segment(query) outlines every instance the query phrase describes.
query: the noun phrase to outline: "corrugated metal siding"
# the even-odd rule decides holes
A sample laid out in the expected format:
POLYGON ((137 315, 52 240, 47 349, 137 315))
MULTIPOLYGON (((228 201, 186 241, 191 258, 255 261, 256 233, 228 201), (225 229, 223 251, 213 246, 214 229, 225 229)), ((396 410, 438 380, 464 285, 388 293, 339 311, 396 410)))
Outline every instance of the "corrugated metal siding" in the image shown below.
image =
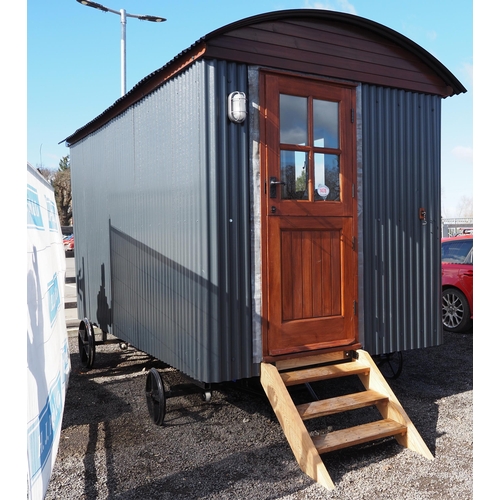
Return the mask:
POLYGON ((226 95, 233 90, 247 91, 246 66, 223 62, 198 61, 102 128, 71 148, 77 271, 80 275, 79 314, 96 322, 107 306, 111 308, 113 320, 112 333, 138 348, 179 369, 194 379, 208 383, 249 377, 258 374, 258 366, 252 363, 249 202, 247 125, 234 125, 226 117, 226 95))
POLYGON ((373 355, 442 344, 441 307, 440 216, 440 127, 441 105, 439 97, 367 85, 362 88, 362 160, 363 196, 362 205, 363 235, 362 261, 364 314, 363 321, 364 348, 373 355), (427 211, 427 224, 423 225, 418 213, 421 207, 427 211))

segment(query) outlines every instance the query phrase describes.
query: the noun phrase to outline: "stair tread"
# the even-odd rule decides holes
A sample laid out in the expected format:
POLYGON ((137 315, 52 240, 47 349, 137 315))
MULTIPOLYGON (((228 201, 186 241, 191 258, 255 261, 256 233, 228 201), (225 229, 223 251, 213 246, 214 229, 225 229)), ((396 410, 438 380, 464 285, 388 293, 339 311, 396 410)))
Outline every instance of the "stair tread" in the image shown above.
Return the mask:
POLYGON ((367 390, 361 392, 307 403, 296 406, 298 412, 303 420, 311 419, 355 409, 374 405, 377 403, 388 402, 389 397, 373 390, 367 390))
POLYGON ((370 367, 356 361, 349 362, 293 371, 280 373, 282 379, 286 386, 301 384, 333 378, 351 375, 362 374, 368 374, 370 370, 370 367))
POLYGON ((385 419, 341 430, 335 431, 327 434, 312 437, 313 442, 320 454, 364 443, 375 440, 406 433, 408 428, 404 425, 391 419, 385 419))

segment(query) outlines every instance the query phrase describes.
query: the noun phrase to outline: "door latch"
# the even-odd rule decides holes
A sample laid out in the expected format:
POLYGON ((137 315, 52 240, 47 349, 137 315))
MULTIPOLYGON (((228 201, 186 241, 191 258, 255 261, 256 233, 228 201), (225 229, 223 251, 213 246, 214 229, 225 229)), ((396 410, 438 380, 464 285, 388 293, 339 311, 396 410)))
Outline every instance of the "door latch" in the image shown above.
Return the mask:
POLYGON ((420 208, 419 211, 419 218, 422 222, 422 225, 426 225, 427 223, 427 218, 426 220, 427 214, 425 208, 420 208))
POLYGON ((270 180, 270 189, 269 194, 270 198, 275 198, 277 197, 276 186, 281 185, 285 185, 285 183, 283 182, 277 181, 279 180, 275 177, 271 177, 270 180))

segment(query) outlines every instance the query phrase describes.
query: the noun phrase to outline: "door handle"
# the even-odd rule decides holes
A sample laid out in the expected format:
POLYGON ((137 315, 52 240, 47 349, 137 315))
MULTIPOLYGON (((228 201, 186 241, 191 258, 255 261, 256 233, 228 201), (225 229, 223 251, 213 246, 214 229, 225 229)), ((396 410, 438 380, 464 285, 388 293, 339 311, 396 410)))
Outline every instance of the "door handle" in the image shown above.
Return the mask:
POLYGON ((285 185, 285 182, 283 182, 279 181, 276 177, 271 177, 270 180, 270 192, 269 194, 270 198, 276 198, 277 194, 276 190, 276 186, 281 185, 285 185))

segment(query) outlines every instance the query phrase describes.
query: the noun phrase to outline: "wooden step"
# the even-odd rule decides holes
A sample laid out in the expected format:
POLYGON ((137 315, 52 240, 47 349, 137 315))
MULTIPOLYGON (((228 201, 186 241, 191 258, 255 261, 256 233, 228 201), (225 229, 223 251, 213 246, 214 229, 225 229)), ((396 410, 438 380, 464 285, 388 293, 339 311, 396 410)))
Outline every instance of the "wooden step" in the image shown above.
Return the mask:
POLYGON ((406 434, 407 430, 406 426, 391 419, 386 419, 360 425, 346 429, 332 432, 325 435, 321 435, 312 437, 313 442, 318 452, 321 454, 364 443, 387 437, 406 434))
POLYGON ((324 364, 346 360, 346 354, 343 350, 324 354, 306 356, 298 358, 294 358, 285 360, 280 360, 276 362, 276 367, 279 371, 295 369, 303 367, 312 366, 320 364, 324 364))
POLYGON ((434 459, 430 451, 382 375, 369 353, 361 349, 356 349, 355 360, 345 362, 340 360, 338 354, 306 359, 301 369, 297 369, 302 362, 297 361, 280 363, 279 367, 267 362, 261 362, 261 383, 300 467, 307 475, 330 491, 335 487, 320 455, 329 452, 389 437, 394 436, 398 443, 428 458, 434 459), (296 406, 286 386, 290 386, 356 374, 366 390, 358 393, 296 406), (347 410, 372 405, 376 406, 382 420, 312 437, 305 424, 305 420, 347 410), (318 361, 321 365, 311 366, 311 361, 318 361))
POLYGON ((308 383, 333 378, 359 374, 368 375, 370 371, 370 367, 356 361, 336 364, 294 371, 284 372, 279 373, 285 385, 289 386, 308 383))
POLYGON ((374 405, 378 403, 388 403, 389 397, 372 390, 368 390, 357 393, 327 399, 298 405, 296 407, 300 416, 304 420, 325 416, 374 405))
POLYGON ((264 390, 283 430, 293 453, 302 471, 329 490, 334 488, 333 482, 318 452, 304 423, 297 413, 296 408, 288 391, 284 385, 276 367, 269 363, 261 362, 261 382, 264 390))

